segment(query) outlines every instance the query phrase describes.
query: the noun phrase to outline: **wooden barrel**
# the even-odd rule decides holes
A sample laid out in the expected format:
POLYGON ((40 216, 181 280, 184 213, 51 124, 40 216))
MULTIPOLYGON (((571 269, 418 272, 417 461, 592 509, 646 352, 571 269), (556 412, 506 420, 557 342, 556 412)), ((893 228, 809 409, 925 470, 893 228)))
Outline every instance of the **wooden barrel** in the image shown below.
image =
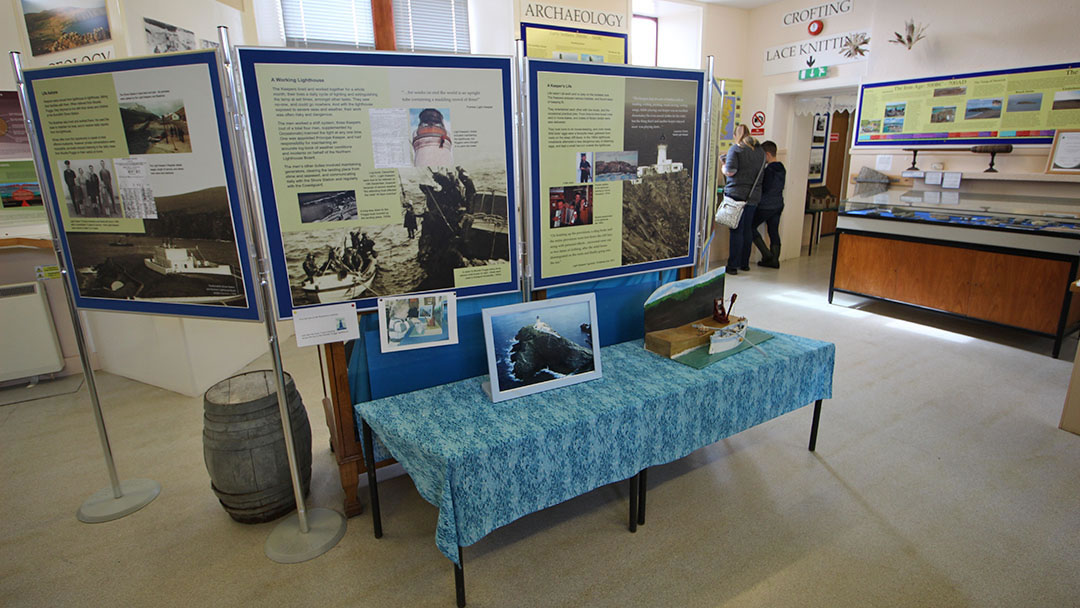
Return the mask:
MULTIPOLYGON (((225 509, 235 521, 245 523, 258 523, 273 520, 296 508, 276 393, 274 373, 268 369, 233 376, 214 385, 204 394, 204 459, 214 492, 225 509)), ((306 497, 310 486, 312 451, 309 421, 300 396, 291 377, 285 373, 287 403, 303 492, 306 497)))

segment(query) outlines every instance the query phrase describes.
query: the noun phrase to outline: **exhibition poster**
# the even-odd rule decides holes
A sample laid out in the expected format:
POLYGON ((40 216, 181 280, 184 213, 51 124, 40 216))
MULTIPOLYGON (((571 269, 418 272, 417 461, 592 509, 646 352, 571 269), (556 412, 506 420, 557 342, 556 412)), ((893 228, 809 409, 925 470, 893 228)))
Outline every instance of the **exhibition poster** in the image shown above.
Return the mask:
POLYGON ((575 61, 590 63, 608 63, 623 64, 627 63, 627 38, 626 34, 566 28, 554 26, 523 23, 521 29, 526 56, 541 59, 553 59, 575 61))
POLYGON ((1080 64, 1056 65, 862 85, 856 145, 894 145, 1017 143, 1039 144, 1051 142, 1056 129, 1080 128, 1080 64))
POLYGON ((510 58, 359 53, 242 48, 239 53, 260 191, 273 266, 278 315, 288 319, 293 309, 335 302, 356 301, 359 309, 373 309, 378 297, 452 289, 459 297, 518 290, 518 280, 513 168, 510 58))
POLYGON ((704 72, 529 60, 529 119, 532 174, 532 267, 535 288, 693 264, 697 213, 697 174, 704 72))
POLYGON ((739 79, 721 79, 723 94, 723 102, 721 110, 721 126, 719 138, 721 143, 721 150, 725 153, 734 143, 734 130, 741 120, 743 80, 739 79))
POLYGON ((167 56, 29 70, 24 74, 41 151, 41 161, 60 228, 60 235, 78 307, 189 316, 255 319, 259 316, 247 262, 249 255, 236 188, 215 52, 205 51, 167 56))
POLYGON ((721 187, 720 176, 720 166, 727 148, 721 149, 720 136, 723 128, 724 94, 723 81, 718 81, 713 78, 711 82, 712 92, 709 110, 710 120, 710 129, 708 139, 708 155, 706 161, 706 177, 705 204, 708 208, 702 218, 704 223, 706 239, 712 234, 717 197, 717 189, 721 187))
POLYGON ((32 152, 26 130, 26 124, 21 109, 17 91, 0 91, 0 159, 9 160, 28 159, 32 158, 32 152))

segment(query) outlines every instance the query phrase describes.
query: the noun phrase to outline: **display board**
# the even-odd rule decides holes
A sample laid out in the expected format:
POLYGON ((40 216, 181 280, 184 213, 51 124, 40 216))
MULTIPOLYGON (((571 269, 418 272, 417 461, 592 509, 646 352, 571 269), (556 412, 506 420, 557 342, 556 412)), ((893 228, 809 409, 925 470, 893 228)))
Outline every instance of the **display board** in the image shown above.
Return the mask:
POLYGON ((552 59, 578 61, 589 63, 605 63, 626 64, 628 55, 628 44, 626 34, 579 29, 529 23, 521 23, 521 35, 524 43, 526 56, 541 59, 552 59))
POLYGON ((294 309, 341 301, 356 301, 359 309, 374 309, 377 297, 454 290, 458 298, 519 290, 512 117, 511 58, 239 48, 239 56, 261 200, 272 264, 278 316, 289 319, 294 309))
POLYGON ((991 144, 996 143, 1049 144, 1057 129, 1080 128, 1080 63, 1073 63, 870 84, 861 86, 855 145, 871 145, 991 144))
POLYGON ((704 233, 707 239, 711 237, 712 233, 717 198, 717 190, 721 185, 719 179, 720 173, 720 164, 725 151, 721 149, 721 142, 720 138, 724 125, 724 118, 723 113, 725 109, 724 82, 710 77, 712 93, 709 97, 710 101, 709 114, 710 116, 706 164, 706 180, 705 199, 702 204, 707 205, 707 209, 702 216, 705 227, 704 233))
POLYGON ((702 103, 705 79, 703 72, 537 60, 528 60, 530 156, 531 171, 530 256, 533 284, 536 288, 694 264, 698 210, 698 180, 702 103))
POLYGON ((721 125, 719 137, 721 148, 724 152, 734 144, 734 129, 741 121, 743 79, 729 79, 720 80, 724 94, 721 112, 721 125))
POLYGON ((25 79, 43 169, 77 306, 81 308, 174 315, 250 319, 260 318, 249 263, 249 251, 237 192, 217 58, 213 50, 174 55, 26 70, 25 79))

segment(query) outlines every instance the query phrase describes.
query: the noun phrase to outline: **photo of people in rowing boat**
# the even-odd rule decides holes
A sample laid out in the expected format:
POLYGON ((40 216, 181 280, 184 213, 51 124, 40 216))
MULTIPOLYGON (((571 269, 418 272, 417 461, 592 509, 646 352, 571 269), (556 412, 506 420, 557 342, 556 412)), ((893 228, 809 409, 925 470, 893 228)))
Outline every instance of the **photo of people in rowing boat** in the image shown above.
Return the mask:
POLYGON ((128 102, 119 104, 129 154, 153 154, 186 153, 192 152, 191 140, 187 120, 187 114, 183 99, 142 99, 136 102, 128 102))
POLYGON ((292 289, 293 307, 441 289, 455 288, 455 269, 508 262, 510 258, 506 173, 502 159, 474 161, 468 166, 409 168, 399 169, 401 204, 400 218, 393 223, 358 226, 351 222, 347 226, 331 227, 338 222, 327 222, 327 228, 283 232, 283 246, 292 289))
POLYGON ((355 219, 357 215, 356 195, 355 190, 342 190, 338 191, 297 193, 300 212, 301 223, 341 221, 355 219))
POLYGON ((70 160, 66 159, 58 162, 58 170, 62 176, 64 203, 67 207, 68 217, 99 218, 114 218, 122 217, 122 210, 114 167, 111 159, 86 159, 70 160))
POLYGON ((566 187, 555 187, 549 189, 550 219, 551 228, 558 228, 574 226, 591 225, 593 221, 593 186, 568 186, 566 187))
POLYGON ((144 233, 98 233, 68 232, 67 237, 81 297, 88 297, 162 302, 241 306, 246 304, 239 254, 233 233, 226 186, 218 186, 156 198, 157 218, 143 220, 144 233))

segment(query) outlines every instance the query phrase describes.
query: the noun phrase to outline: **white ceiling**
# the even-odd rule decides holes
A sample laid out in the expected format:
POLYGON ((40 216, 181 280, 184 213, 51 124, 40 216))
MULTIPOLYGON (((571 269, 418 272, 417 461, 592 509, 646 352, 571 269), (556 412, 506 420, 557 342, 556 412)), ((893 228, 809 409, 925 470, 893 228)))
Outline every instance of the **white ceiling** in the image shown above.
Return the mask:
POLYGON ((710 4, 714 4, 746 9, 751 9, 775 3, 780 0, 699 0, 699 1, 710 4))

